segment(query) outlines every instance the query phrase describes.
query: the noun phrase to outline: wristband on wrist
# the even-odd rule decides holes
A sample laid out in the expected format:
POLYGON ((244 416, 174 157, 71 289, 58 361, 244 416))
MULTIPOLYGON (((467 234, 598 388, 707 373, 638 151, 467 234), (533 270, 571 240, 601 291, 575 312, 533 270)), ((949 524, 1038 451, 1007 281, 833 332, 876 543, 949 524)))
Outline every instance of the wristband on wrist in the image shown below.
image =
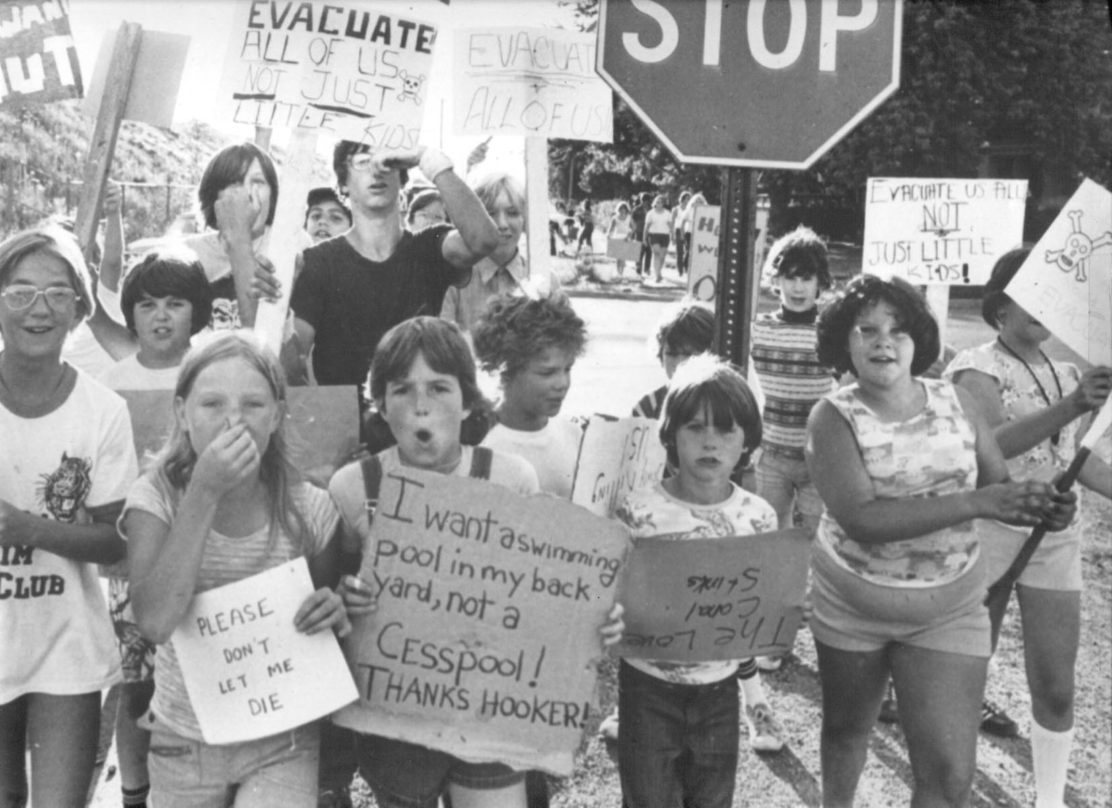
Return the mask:
POLYGON ((451 159, 443 153, 435 149, 425 148, 418 163, 418 167, 423 175, 430 181, 434 181, 438 175, 446 171, 450 171, 454 168, 451 159))

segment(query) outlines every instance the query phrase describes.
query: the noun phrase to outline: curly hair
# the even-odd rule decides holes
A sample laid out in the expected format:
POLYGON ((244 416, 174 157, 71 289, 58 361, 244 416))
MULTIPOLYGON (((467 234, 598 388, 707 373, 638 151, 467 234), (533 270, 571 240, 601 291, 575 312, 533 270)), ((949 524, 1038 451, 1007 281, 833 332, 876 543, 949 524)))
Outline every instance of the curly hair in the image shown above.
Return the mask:
POLYGON ((776 240, 770 248, 765 264, 766 270, 773 277, 791 278, 795 277, 808 278, 817 277, 819 290, 831 289, 833 284, 829 269, 827 248, 825 242, 812 230, 804 226, 800 226, 776 240))
POLYGON ((892 307, 899 324, 912 337, 915 347, 911 370, 913 376, 922 375, 937 359, 941 350, 939 328, 924 298, 912 285, 897 277, 887 281, 873 275, 861 275, 852 281, 838 298, 820 313, 817 323, 817 352, 820 363, 833 368, 838 373, 850 372, 857 375, 849 354, 849 337, 861 313, 880 303, 885 303, 892 307))
POLYGON ((503 381, 511 379, 545 350, 555 347, 567 351, 576 357, 582 356, 587 338, 585 323, 575 312, 567 298, 561 295, 532 299, 520 296, 502 295, 491 302, 473 331, 473 342, 476 355, 484 371, 499 373, 503 381))
POLYGON ((230 145, 221 150, 210 160, 203 173, 198 189, 198 199, 206 226, 212 229, 217 229, 215 205, 221 191, 228 187, 242 183, 253 162, 257 160, 270 189, 270 204, 266 221, 269 227, 273 222, 278 200, 278 180, 275 166, 269 154, 251 141, 230 145))
POLYGON ((726 361, 708 351, 690 358, 677 369, 670 383, 662 407, 659 431, 660 441, 666 450, 668 462, 672 468, 678 467, 679 461, 676 446, 676 435, 679 429, 708 409, 714 426, 724 432, 738 425, 744 432, 744 450, 736 468, 745 468, 752 453, 762 442, 763 428, 759 404, 742 374, 726 361))
POLYGON ((134 308, 144 295, 154 298, 176 297, 188 300, 192 307, 191 334, 196 334, 210 323, 212 316, 213 292, 201 265, 195 254, 183 248, 178 250, 153 250, 147 253, 129 270, 122 285, 120 305, 129 331, 136 334, 134 308))
POLYGON ((711 350, 714 336, 714 313, 711 308, 691 297, 685 297, 676 304, 665 309, 658 324, 655 336, 657 360, 663 361, 664 354, 668 351, 689 353, 693 355, 711 350))

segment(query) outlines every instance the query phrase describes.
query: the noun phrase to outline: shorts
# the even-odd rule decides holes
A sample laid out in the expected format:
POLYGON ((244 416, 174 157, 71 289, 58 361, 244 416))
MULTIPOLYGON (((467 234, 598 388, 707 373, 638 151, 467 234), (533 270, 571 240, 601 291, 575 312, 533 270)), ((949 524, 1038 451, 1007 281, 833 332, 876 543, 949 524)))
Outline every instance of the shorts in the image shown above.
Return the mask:
POLYGON ((154 664, 156 648, 154 644, 143 638, 137 626, 131 603, 128 581, 123 578, 109 577, 108 598, 109 610, 120 656, 124 683, 153 681, 154 664))
MULTIPOLYGON (((1018 580, 1019 585, 1045 590, 1079 592, 1082 588, 1081 528, 1076 523, 1062 532, 1046 533, 1018 580)), ((993 520, 980 520, 977 524, 977 533, 982 555, 986 560, 986 582, 991 585, 1004 574, 1030 533, 1030 529, 1013 527, 993 520)))
POLYGON ((835 649, 852 652, 873 652, 894 643, 943 652, 986 658, 991 654, 989 613, 983 602, 987 589, 984 557, 980 556, 974 566, 958 579, 937 586, 923 587, 885 586, 863 579, 840 566, 821 545, 816 544, 812 550, 813 614, 810 627, 815 640, 835 649))
POLYGON ((652 233, 648 233, 648 244, 655 246, 660 246, 667 248, 670 242, 670 238, 668 234, 652 233))
POLYGON ((518 772, 501 763, 471 763, 444 752, 398 740, 372 735, 356 734, 356 747, 360 773, 371 788, 380 808, 436 808, 439 797, 450 783, 476 790, 499 790, 524 782, 526 772, 518 772))

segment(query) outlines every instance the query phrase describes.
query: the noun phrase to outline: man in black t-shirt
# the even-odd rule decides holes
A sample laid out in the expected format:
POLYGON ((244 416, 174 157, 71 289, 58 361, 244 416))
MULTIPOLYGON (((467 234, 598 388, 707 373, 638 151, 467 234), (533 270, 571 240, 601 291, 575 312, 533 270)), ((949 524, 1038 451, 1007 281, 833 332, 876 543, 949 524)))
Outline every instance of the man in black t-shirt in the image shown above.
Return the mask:
POLYGON ((451 162, 441 152, 421 147, 414 150, 370 152, 367 145, 342 140, 334 150, 333 165, 341 195, 346 196, 354 219, 351 231, 305 250, 291 297, 298 351, 303 363, 312 349, 312 367, 318 384, 363 384, 378 340, 393 326, 415 315, 438 315, 446 291, 451 285, 462 286, 469 280, 471 267, 500 243, 496 226, 475 194, 453 171, 451 162), (417 167, 437 187, 453 226, 435 225, 415 234, 404 230, 399 196, 411 167, 417 167))

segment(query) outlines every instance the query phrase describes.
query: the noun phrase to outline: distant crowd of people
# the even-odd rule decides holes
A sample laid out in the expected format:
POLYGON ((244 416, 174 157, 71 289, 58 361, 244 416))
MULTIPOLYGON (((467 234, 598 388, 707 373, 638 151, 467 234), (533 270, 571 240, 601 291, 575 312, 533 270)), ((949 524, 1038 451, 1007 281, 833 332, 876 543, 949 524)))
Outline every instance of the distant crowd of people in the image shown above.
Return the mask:
MULTIPOLYGON (((120 194, 108 189, 103 255, 90 265, 70 232, 52 222, 0 242, 0 733, 0 806, 83 806, 95 763, 103 690, 122 684, 115 729, 124 806, 346 806, 357 770, 383 807, 547 805, 545 778, 505 764, 375 734, 373 711, 351 728, 323 719, 275 736, 225 746, 206 742, 171 638, 197 594, 304 556, 315 589, 297 608, 296 631, 349 636, 352 619, 373 620, 378 596, 361 558, 372 545, 366 462, 385 472, 405 467, 479 479, 518 493, 570 497, 583 428, 560 411, 591 333, 552 274, 533 267, 520 245, 529 213, 520 181, 492 173, 467 182, 435 148, 383 152, 343 140, 333 150, 335 185, 309 193, 281 351, 276 355, 249 334, 261 301, 283 296, 273 270, 278 179, 271 155, 250 142, 224 147, 206 166, 197 195, 205 230, 159 246, 124 267, 120 194), (343 385, 360 390, 363 454, 337 470, 325 490, 305 481, 292 457, 286 405, 293 384, 343 385), (123 390, 172 391, 172 429, 156 458, 140 470, 123 390), (499 398, 487 403, 476 380, 479 368, 498 378, 499 398)), ((1050 333, 1004 291, 1028 253, 1025 247, 1000 255, 985 291, 982 315, 996 336, 942 364, 939 328, 919 291, 901 281, 862 275, 834 294, 825 243, 802 227, 773 243, 765 265, 781 304, 751 324, 756 390, 736 368, 711 354, 714 313, 687 299, 670 308, 653 336, 666 384, 630 400, 630 414, 654 420, 668 463, 662 478, 628 496, 616 512, 631 540, 745 537, 800 525, 813 543, 806 614, 817 651, 822 688, 821 764, 824 805, 851 806, 881 703, 892 694, 908 742, 915 805, 968 805, 988 666, 1004 614, 989 614, 983 597, 1034 525, 1050 529, 1018 585, 1032 713, 1031 743, 1039 808, 1062 806, 1073 734, 1074 669, 1080 633, 1081 543, 1076 495, 1051 484, 1074 456, 1086 420, 1112 393, 1112 370, 1052 361, 1041 349, 1050 333)), ((760 674, 781 659, 695 661, 621 660, 618 707, 602 728, 617 744, 622 801, 629 807, 732 806, 742 725, 757 752, 778 753, 788 740, 760 674)), ((618 203, 605 235, 641 244, 635 272, 658 284, 670 242, 681 274, 688 269, 693 212, 706 198, 686 191, 669 210, 661 193, 618 203)), ((1112 467, 1093 455, 1080 483, 1112 499, 1112 467)), ((551 235, 590 249, 595 223, 588 199, 573 240, 561 218, 551 235)), ((599 652, 623 640, 623 608, 617 603, 599 628, 599 652)))

